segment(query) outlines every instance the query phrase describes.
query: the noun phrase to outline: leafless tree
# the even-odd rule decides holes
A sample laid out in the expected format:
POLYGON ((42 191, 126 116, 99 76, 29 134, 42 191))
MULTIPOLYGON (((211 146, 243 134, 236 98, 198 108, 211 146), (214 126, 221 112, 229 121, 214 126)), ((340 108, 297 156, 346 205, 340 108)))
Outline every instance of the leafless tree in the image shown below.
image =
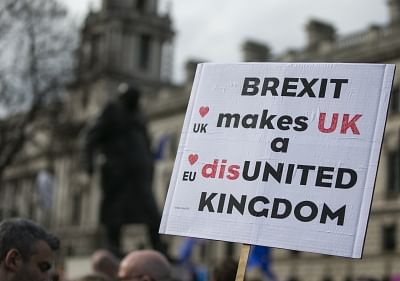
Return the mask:
POLYGON ((29 127, 38 117, 45 107, 49 107, 62 97, 64 86, 73 78, 74 68, 74 51, 77 45, 77 31, 72 22, 68 17, 65 7, 55 0, 0 0, 0 7, 0 138, 0 178, 6 167, 11 164, 29 138, 29 127))

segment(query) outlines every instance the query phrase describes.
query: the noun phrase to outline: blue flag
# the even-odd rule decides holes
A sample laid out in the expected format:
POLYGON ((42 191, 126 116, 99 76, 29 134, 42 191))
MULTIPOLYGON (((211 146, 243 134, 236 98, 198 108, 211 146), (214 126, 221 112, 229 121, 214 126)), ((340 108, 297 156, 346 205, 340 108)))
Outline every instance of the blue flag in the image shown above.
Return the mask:
POLYGON ((260 269, 263 273, 265 275, 272 280, 276 280, 276 277, 271 270, 270 263, 271 265, 270 257, 271 253, 271 249, 269 247, 259 246, 251 246, 251 250, 249 255, 248 264, 249 265, 247 265, 249 269, 256 267, 260 268, 260 269))
POLYGON ((156 150, 154 154, 154 159, 156 160, 160 160, 164 159, 165 155, 165 150, 167 149, 168 143, 170 139, 170 136, 168 135, 164 135, 159 139, 156 150))
POLYGON ((192 254, 194 247, 197 243, 198 242, 196 238, 186 237, 183 241, 180 248, 179 253, 179 258, 178 258, 180 263, 185 263, 190 261, 190 258, 192 254))

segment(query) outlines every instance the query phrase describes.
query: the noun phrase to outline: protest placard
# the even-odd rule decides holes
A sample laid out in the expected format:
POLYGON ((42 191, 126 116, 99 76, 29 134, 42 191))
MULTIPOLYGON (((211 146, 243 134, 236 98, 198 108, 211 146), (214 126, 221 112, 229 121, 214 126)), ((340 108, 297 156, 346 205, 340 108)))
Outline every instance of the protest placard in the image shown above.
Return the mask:
POLYGON ((357 258, 361 258, 373 193, 395 65, 375 64, 282 63, 256 63, 218 64, 206 63, 198 65, 186 115, 160 227, 160 233, 212 239, 357 258))

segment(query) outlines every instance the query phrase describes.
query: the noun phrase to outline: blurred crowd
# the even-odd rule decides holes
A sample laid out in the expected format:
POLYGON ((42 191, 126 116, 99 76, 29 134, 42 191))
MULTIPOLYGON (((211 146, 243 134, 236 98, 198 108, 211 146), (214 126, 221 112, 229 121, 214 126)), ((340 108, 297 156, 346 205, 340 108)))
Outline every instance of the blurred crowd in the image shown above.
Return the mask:
MULTIPOLYGON (((41 226, 34 222, 26 219, 15 218, 5 220, 0 223, 0 281, 119 281, 131 281, 135 280, 142 281, 235 281, 238 268, 238 261, 230 257, 225 258, 216 263, 214 267, 208 270, 208 274, 199 274, 193 264, 187 264, 187 258, 196 243, 194 239, 188 239, 183 248, 181 259, 171 260, 159 251, 151 249, 135 250, 128 253, 120 258, 107 249, 98 249, 91 255, 91 272, 77 278, 69 279, 57 270, 55 263, 61 240, 41 226), (186 274, 182 269, 186 269, 186 274)), ((260 249, 251 253, 247 267, 254 265, 256 256, 267 253, 260 249)), ((270 272, 261 279, 247 278, 247 281, 277 280, 274 274, 270 272)), ((354 281, 379 281, 372 278, 359 278, 354 281)), ((390 281, 399 281, 399 276, 390 278, 390 281)))
MULTIPOLYGON (((98 249, 91 256, 91 272, 77 278, 70 279, 57 269, 58 267, 55 263, 61 240, 37 223, 26 219, 15 218, 5 220, 0 223, 0 281, 115 281, 119 280, 160 281, 206 281, 197 279, 196 275, 184 274, 178 269, 180 266, 178 260, 171 261, 162 252, 152 249, 134 250, 120 258, 110 251, 105 249, 98 249)), ((236 272, 237 263, 232 260, 227 260, 215 268, 211 281, 223 281, 234 280, 236 272)))

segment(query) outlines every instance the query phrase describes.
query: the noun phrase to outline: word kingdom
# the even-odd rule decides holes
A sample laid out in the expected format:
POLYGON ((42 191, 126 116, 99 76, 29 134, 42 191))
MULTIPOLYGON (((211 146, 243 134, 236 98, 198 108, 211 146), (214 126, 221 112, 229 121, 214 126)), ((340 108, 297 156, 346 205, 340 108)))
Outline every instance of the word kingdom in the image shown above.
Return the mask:
POLYGON ((337 219, 337 225, 344 225, 346 206, 346 204, 334 211, 324 203, 322 206, 311 201, 302 201, 296 204, 295 204, 284 198, 275 198, 272 200, 272 207, 271 212, 266 206, 270 204, 271 202, 267 197, 261 196, 257 196, 250 198, 246 195, 241 195, 239 199, 231 194, 229 196, 223 192, 217 197, 218 193, 212 193, 202 192, 198 207, 198 211, 202 212, 207 211, 211 213, 215 212, 220 213, 232 214, 234 210, 243 215, 247 211, 251 216, 258 217, 262 217, 274 219, 284 219, 290 216, 292 216, 299 221, 304 222, 310 222, 318 218, 321 224, 326 224, 328 219, 333 220, 337 219))

